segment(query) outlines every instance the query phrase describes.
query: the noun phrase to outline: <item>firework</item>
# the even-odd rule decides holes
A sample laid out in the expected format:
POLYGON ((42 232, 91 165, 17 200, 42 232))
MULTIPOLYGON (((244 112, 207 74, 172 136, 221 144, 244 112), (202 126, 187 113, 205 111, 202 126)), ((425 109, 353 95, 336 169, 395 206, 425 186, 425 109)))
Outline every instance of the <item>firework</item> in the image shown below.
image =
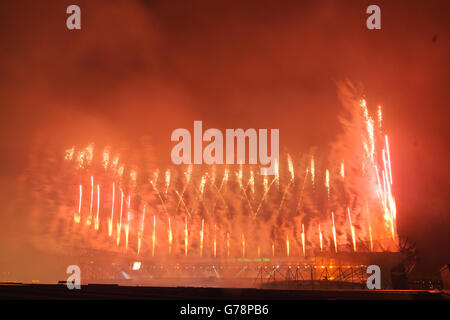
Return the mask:
POLYGON ((212 166, 208 172, 190 165, 186 167, 152 168, 144 174, 133 164, 119 163, 118 156, 112 158, 110 146, 97 152, 92 144, 79 150, 73 147, 65 151, 64 160, 75 165, 71 188, 78 185, 78 194, 74 203, 73 197, 67 201, 73 203, 73 223, 87 222, 79 226, 80 233, 92 223, 97 232, 95 237, 86 231, 91 245, 143 256, 159 257, 164 255, 211 258, 246 258, 253 257, 264 258, 264 254, 275 256, 275 249, 286 248, 286 257, 306 257, 306 253, 325 252, 337 253, 339 240, 339 251, 368 251, 395 250, 397 210, 392 190, 392 173, 390 149, 388 136, 372 128, 373 121, 369 114, 365 100, 357 108, 360 124, 351 128, 361 128, 355 139, 354 156, 341 151, 327 159, 328 167, 322 167, 317 155, 294 159, 288 154, 277 163, 274 177, 255 174, 253 166, 212 166), (135 223, 133 208, 144 208, 135 223), (120 212, 116 205, 116 188, 120 188, 120 212), (146 210, 151 210, 154 219, 145 220, 146 210), (125 232, 124 247, 120 246, 121 232, 125 232), (307 241, 305 230, 314 230, 307 241), (324 178, 324 183, 317 183, 316 175, 324 178), (304 172, 303 178, 296 179, 297 172, 304 172), (302 250, 292 249, 298 242, 302 250), (294 221, 302 221, 299 233, 298 226, 294 221), (326 230, 331 228, 330 242, 326 230), (136 179, 148 175, 149 179, 136 179), (110 212, 104 217, 102 210, 110 212), (261 234, 271 235, 261 239, 261 234), (153 232, 144 233, 147 228, 153 232), (348 207, 352 202, 352 212, 348 207), (156 251, 156 243, 161 250, 156 251), (117 232, 112 240, 113 231, 117 232))
POLYGON ((231 233, 227 232, 227 257, 230 257, 230 234, 231 233))
POLYGON ((245 236, 243 232, 242 235, 242 257, 245 257, 246 251, 246 247, 245 236))
POLYGON ((128 243, 130 227, 130 215, 131 201, 131 197, 129 194, 128 198, 128 202, 127 200, 128 205, 127 212, 127 219, 126 223, 124 227, 125 231, 125 249, 127 252, 128 248, 128 243))
POLYGON ((90 204, 89 215, 87 220, 86 223, 88 226, 91 225, 92 221, 93 202, 94 194, 94 185, 93 176, 91 176, 91 187, 90 200, 90 204))
POLYGON ((214 236, 213 251, 213 255, 215 259, 217 256, 217 227, 218 226, 214 225, 214 236))
POLYGON ((323 252, 323 237, 320 224, 319 225, 319 237, 320 251, 323 252))
POLYGON ((117 224, 117 246, 119 246, 120 242, 121 233, 122 225, 123 207, 124 195, 123 191, 121 191, 121 195, 120 212, 119 221, 117 224))
POLYGON ((354 226, 353 226, 351 218, 350 210, 351 209, 347 208, 349 223, 351 233, 353 248, 354 252, 356 252, 356 239, 354 226))
POLYGON ((152 241, 152 257, 156 256, 155 255, 156 241, 156 216, 153 216, 153 224, 152 241))
POLYGON ((170 256, 172 253, 172 245, 173 237, 171 225, 171 219, 169 216, 168 221, 168 245, 169 243, 168 250, 170 256))
POLYGON ((144 204, 143 208, 141 224, 140 229, 138 233, 138 245, 137 252, 138 254, 140 253, 142 238, 144 233, 145 217, 145 213, 146 207, 144 204))
POLYGON ((97 183, 97 209, 96 216, 94 222, 94 226, 95 230, 98 230, 99 228, 99 223, 100 205, 100 187, 97 183))
POLYGON ((115 184, 113 181, 112 188, 112 199, 111 212, 111 216, 108 223, 108 234, 110 238, 112 236, 113 226, 114 215, 115 201, 115 184))
POLYGON ((288 234, 287 236, 286 234, 286 254, 288 258, 290 254, 289 238, 288 234))
POLYGON ((187 257, 188 253, 188 231, 187 216, 185 218, 184 238, 185 248, 185 254, 187 257))
POLYGON ((338 252, 337 241, 336 234, 335 221, 334 216, 334 212, 332 212, 332 232, 334 244, 335 251, 336 253, 338 252))
POLYGON ((294 168, 293 162, 291 157, 288 153, 288 168, 290 175, 291 181, 290 179, 291 184, 294 180, 295 179, 294 168))
POLYGON ((79 198, 78 213, 75 213, 74 216, 74 220, 76 223, 80 223, 81 212, 82 202, 82 185, 80 185, 79 188, 79 198))
POLYGON ((393 184, 392 177, 391 163, 390 158, 389 144, 388 140, 388 136, 386 134, 385 136, 386 150, 387 156, 387 160, 389 172, 390 184, 393 184))
POLYGON ((200 235, 200 256, 203 256, 203 250, 204 234, 204 219, 202 219, 202 225, 200 235))
POLYGON ((380 106, 378 106, 377 114, 378 118, 378 124, 380 131, 382 128, 383 117, 382 114, 382 107, 380 106))
POLYGON ((170 186, 171 178, 171 172, 170 170, 166 170, 165 175, 165 194, 167 194, 170 186))
POLYGON ((306 256, 306 250, 305 235, 304 224, 302 224, 302 231, 301 235, 302 245, 303 256, 306 256))

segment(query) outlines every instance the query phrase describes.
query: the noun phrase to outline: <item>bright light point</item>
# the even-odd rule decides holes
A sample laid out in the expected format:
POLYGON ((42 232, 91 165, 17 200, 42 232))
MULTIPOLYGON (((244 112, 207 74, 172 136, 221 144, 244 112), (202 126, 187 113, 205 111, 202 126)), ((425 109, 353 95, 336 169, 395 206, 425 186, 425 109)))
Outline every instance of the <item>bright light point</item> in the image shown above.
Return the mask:
POLYGON ((132 270, 133 270, 135 271, 140 269, 141 267, 141 262, 139 261, 135 261, 137 262, 134 262, 132 266, 132 270))

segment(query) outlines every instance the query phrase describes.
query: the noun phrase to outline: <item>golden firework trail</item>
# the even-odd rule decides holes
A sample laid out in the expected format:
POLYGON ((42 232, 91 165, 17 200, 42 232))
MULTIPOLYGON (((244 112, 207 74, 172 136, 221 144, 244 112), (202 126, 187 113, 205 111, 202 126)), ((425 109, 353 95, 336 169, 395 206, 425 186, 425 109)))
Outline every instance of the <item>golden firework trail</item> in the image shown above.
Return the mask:
POLYGON ((185 247, 185 256, 189 255, 188 254, 188 231, 187 216, 185 218, 185 227, 184 231, 185 235, 184 233, 185 239, 184 238, 185 247))
POLYGON ((189 183, 192 177, 192 173, 193 169, 192 163, 191 165, 189 165, 186 173, 185 174, 186 178, 186 182, 189 183))
POLYGON ((155 186, 158 182, 159 174, 159 168, 157 171, 156 169, 153 173, 153 180, 149 180, 151 184, 155 184, 155 186))
POLYGON ((137 176, 137 172, 135 170, 131 170, 130 173, 129 177, 130 176, 131 183, 133 186, 134 187, 136 186, 137 176))
POLYGON ((210 182, 211 184, 215 184, 216 180, 216 167, 217 166, 213 165, 211 171, 210 182))
POLYGON ((245 236, 243 232, 242 235, 242 257, 245 257, 246 251, 246 247, 245 236))
MULTIPOLYGON (((183 189, 180 196, 179 195, 179 200, 177 206, 177 211, 179 207, 186 191, 189 184, 191 180, 192 176, 192 165, 193 164, 189 165, 187 170, 184 174, 186 179, 186 181, 183 187, 183 189)), ((167 213, 167 210, 166 211, 167 213)))
POLYGON ((125 229, 125 248, 127 252, 128 250, 128 243, 129 235, 130 223, 129 225, 130 219, 130 215, 131 201, 131 197, 129 194, 128 199, 128 203, 127 218, 127 222, 124 227, 125 229))
POLYGON ((85 152, 85 158, 87 162, 87 165, 91 165, 89 164, 91 163, 93 158, 94 144, 92 143, 86 147, 85 152))
POLYGON ((323 237, 321 229, 321 225, 319 223, 319 237, 320 251, 323 252, 323 237))
POLYGON ((99 222, 100 204, 100 187, 98 183, 97 185, 97 211, 96 216, 94 222, 94 226, 95 230, 98 230, 99 228, 99 222))
POLYGON ((256 218, 263 204, 265 199, 271 188, 272 184, 278 179, 275 177, 270 184, 264 194, 261 200, 255 213, 254 212, 254 217, 256 218))
POLYGON ((80 223, 81 214, 82 200, 82 185, 80 185, 79 188, 79 200, 78 211, 78 215, 76 212, 74 215, 74 219, 75 223, 80 223))
POLYGON ((65 154, 65 160, 69 160, 69 161, 73 160, 73 156, 75 151, 75 147, 73 146, 72 148, 68 149, 66 149, 65 154))
POLYGON ((217 227, 215 223, 214 228, 214 235, 213 252, 214 258, 218 257, 217 256, 217 227))
POLYGON ((173 238, 171 224, 171 219, 169 216, 168 221, 168 238, 169 248, 168 246, 169 251, 169 255, 171 255, 172 251, 172 244, 173 238))
POLYGON ((171 172, 168 168, 165 173, 165 192, 163 193, 167 194, 170 186, 171 178, 171 172))
MULTIPOLYGON (((74 208, 73 218, 75 224, 81 221, 93 226, 99 232, 97 237, 92 239, 91 243, 102 241, 101 233, 105 232, 105 239, 112 237, 117 225, 117 246, 120 245, 123 218, 126 239, 125 248, 141 255, 147 237, 152 240, 152 256, 155 256, 156 238, 156 218, 163 213, 169 218, 169 253, 173 253, 173 237, 183 239, 183 228, 173 227, 185 224, 184 233, 185 245, 184 255, 221 257, 221 246, 217 253, 217 241, 225 237, 226 245, 223 256, 259 256, 272 245, 272 255, 275 256, 275 247, 284 249, 283 241, 286 243, 286 254, 306 256, 306 236, 304 223, 301 232, 302 250, 294 250, 289 235, 296 237, 296 227, 290 223, 288 231, 274 224, 272 240, 262 239, 246 230, 251 230, 265 219, 278 223, 277 216, 299 219, 319 211, 320 205, 315 202, 327 193, 327 199, 331 200, 331 180, 341 182, 333 186, 333 206, 345 209, 332 212, 331 221, 318 215, 306 217, 306 227, 319 232, 318 236, 311 237, 308 247, 324 252, 328 244, 322 225, 331 223, 334 249, 330 246, 327 250, 338 252, 337 232, 343 235, 340 240, 348 239, 346 244, 340 243, 342 250, 395 250, 397 210, 392 187, 392 171, 388 136, 377 129, 381 120, 377 119, 375 131, 365 102, 361 102, 361 110, 357 102, 356 108, 360 121, 354 128, 360 130, 354 151, 360 153, 352 159, 349 154, 334 152, 328 168, 317 167, 315 156, 307 155, 305 161, 294 162, 289 153, 280 168, 277 163, 274 177, 256 174, 253 166, 224 167, 221 175, 217 166, 211 167, 210 171, 193 171, 193 166, 175 168, 151 169, 150 190, 138 185, 136 164, 119 163, 118 156, 112 157, 109 148, 101 149, 99 154, 94 154, 93 144, 79 151, 74 147, 66 150, 64 158, 74 164, 73 183, 79 187, 78 208, 74 208), (144 235, 144 212, 141 221, 134 223, 134 212, 130 207, 131 201, 137 201, 136 206, 154 210, 153 233, 144 235), (121 191, 120 215, 116 210, 116 186, 117 182, 121 191), (359 202, 352 201, 356 194, 366 201, 366 211, 359 202), (316 184, 316 174, 325 175, 325 183, 316 184), (297 182, 294 174, 305 170, 304 179, 297 182), (334 213, 348 216, 350 228, 345 219, 334 219, 334 213), (354 164, 353 159, 360 159, 363 172, 354 164), (205 219, 212 222, 206 226, 211 235, 205 237, 205 219), (129 234, 137 236, 137 241, 132 240, 130 247, 128 241, 129 234), (231 240, 229 230, 240 230, 231 240), (349 197, 353 204, 352 212, 347 208, 349 197), (101 209, 111 210, 109 215, 101 215, 101 209), (104 218, 108 230, 99 228, 104 218), (112 186, 111 199, 104 191, 112 186), (244 228, 241 221, 249 221, 249 229, 244 228), (311 173, 311 186, 308 185, 308 173, 311 173), (128 209, 122 207, 128 198, 128 209), (252 217, 253 221, 236 219, 252 217), (189 232, 198 236, 188 238, 189 232), (358 241, 356 234, 355 226, 358 226, 358 241), (344 192, 338 192, 342 184, 344 192), (179 205, 183 207, 182 211, 177 210, 179 205), (205 248, 214 248, 212 253, 205 248), (214 238, 211 232, 214 225, 214 238), (373 152, 376 143, 377 151, 373 152), (276 183, 278 188, 271 187, 276 183)), ((160 236, 163 240, 166 224, 162 224, 160 236)))
POLYGON ((191 215, 187 206, 184 200, 180 194, 176 189, 175 192, 179 199, 183 205, 184 208, 189 217, 191 217, 191 215))
POLYGON ((153 219, 153 224, 152 241, 152 257, 156 256, 155 255, 156 239, 156 217, 154 214, 153 219))
POLYGON ((121 191, 121 195, 120 212, 119 221, 117 225, 117 246, 119 246, 120 242, 121 233, 122 225, 123 207, 124 195, 123 191, 121 191))
POLYGON ((115 172, 118 165, 119 160, 119 156, 116 156, 113 161, 112 160, 111 167, 112 167, 115 172))
MULTIPOLYGON (((129 224, 128 222, 124 225, 125 233, 125 250, 128 251, 128 247, 129 231, 129 224)), ((127 218, 129 217, 129 213, 127 213, 127 218)))
POLYGON ((378 116, 378 124, 380 131, 382 127, 383 116, 382 118, 382 106, 378 106, 377 114, 378 116))
POLYGON ((140 229, 138 233, 138 246, 137 250, 138 254, 140 253, 142 238, 144 233, 145 217, 146 205, 144 204, 143 208, 141 224, 140 229))
POLYGON ((252 169, 250 172, 250 176, 246 189, 249 188, 250 188, 251 191, 254 195, 255 191, 255 182, 254 173, 252 169))
POLYGON ((292 159, 290 155, 288 153, 288 169, 290 174, 291 180, 291 182, 293 182, 295 178, 294 167, 292 159))
POLYGON ((269 185, 267 176, 264 176, 263 179, 264 191, 265 193, 268 192, 269 185))
MULTIPOLYGON (((162 197, 160 192, 157 187, 155 183, 152 182, 154 181, 150 181, 150 183, 156 192, 162 205, 163 209, 167 216, 169 216, 169 214, 166 207, 165 203, 162 197)), ((182 195, 181 196, 182 198, 182 195)))
POLYGON ((223 188, 226 184, 228 180, 229 176, 229 172, 227 168, 225 168, 223 178, 221 184, 219 188, 219 191, 222 190, 222 186, 223 188))
POLYGON ((332 212, 332 231, 334 243, 335 251, 337 254, 338 250, 337 243, 336 232, 335 225, 334 212, 332 212))
POLYGON ((231 256, 230 255, 230 234, 231 233, 227 232, 227 257, 231 256))
POLYGON ((242 180, 243 178, 243 171, 242 164, 240 164, 239 170, 236 174, 237 179, 238 179, 239 186, 242 188, 243 188, 242 180))
POLYGON ((289 238, 287 234, 286 236, 286 254, 288 258, 290 254, 290 247, 289 238))
POLYGON ((349 223, 351 232, 353 247, 354 252, 356 252, 356 239, 354 226, 353 226, 351 218, 350 210, 351 209, 347 208, 349 223))
MULTIPOLYGON (((382 153, 383 166, 384 168, 383 173, 387 175, 388 171, 388 166, 387 161, 385 148, 384 150, 383 148, 382 153)), ((389 183, 390 180, 388 179, 385 180, 389 183)))
POLYGON ((204 234, 204 219, 202 219, 202 225, 200 235, 200 255, 202 258, 203 254, 203 250, 204 234))
POLYGON ((369 210, 367 201, 365 201, 366 211, 368 219, 367 218, 368 223, 369 241, 370 247, 370 251, 373 252, 373 245, 372 230, 370 221, 371 221, 370 215, 370 211, 369 210))
POLYGON ((294 182, 295 178, 293 163, 291 158, 289 154, 288 155, 288 168, 290 175, 291 179, 290 180, 286 186, 283 193, 282 198, 280 202, 279 209, 277 210, 281 210, 289 190, 289 189, 294 182))
POLYGON ((254 217, 258 213, 254 213, 254 211, 251 203, 249 198, 248 198, 246 190, 243 185, 242 182, 242 164, 240 167, 239 173, 237 174, 239 185, 243 195, 247 202, 248 206, 251 211, 254 217))
POLYGON ((278 188, 280 187, 279 170, 279 165, 278 160, 275 160, 275 165, 274 163, 275 171, 275 179, 273 179, 277 182, 277 186, 278 188))
POLYGON ((87 225, 90 226, 92 222, 93 202, 94 194, 94 185, 93 176, 91 176, 91 190, 90 203, 90 207, 89 214, 88 218, 86 222, 87 225))
POLYGON ((306 256, 306 250, 305 237, 304 224, 302 224, 302 234, 301 232, 302 246, 303 256, 306 256))
MULTIPOLYGON (((226 201, 224 197, 219 188, 216 187, 218 186, 213 185, 213 187, 216 192, 221 199, 223 203, 223 204, 228 211, 228 206, 226 201)), ((216 203, 215 204, 213 209, 213 213, 215 211, 216 203)))
POLYGON ((375 165, 375 168, 377 180, 377 184, 378 188, 377 190, 377 194, 382 202, 383 200, 383 192, 381 186, 380 180, 379 173, 377 165, 375 165))
POLYGON ((390 232, 393 240, 396 241, 395 231, 396 215, 396 206, 395 201, 393 197, 391 188, 392 182, 392 177, 390 159, 389 148, 389 144, 387 135, 385 135, 385 149, 382 150, 382 154, 383 168, 382 172, 383 188, 379 187, 381 195, 382 202, 384 210, 384 218, 386 227, 390 228, 390 232))
POLYGON ((104 169, 107 169, 108 166, 110 161, 110 147, 106 147, 103 152, 103 165, 104 169))
MULTIPOLYGON (((196 201, 199 201, 202 205, 207 214, 208 216, 209 214, 209 210, 204 201, 203 194, 202 190, 198 190, 194 185, 194 189, 197 193, 196 201)), ((206 180, 207 172, 204 176, 204 183, 201 182, 200 184, 200 188, 204 189, 204 185, 206 184, 206 180)), ((191 212, 195 211, 196 205, 197 207, 197 202, 195 202, 192 207, 191 212)))
POLYGON ((388 166, 389 172, 390 182, 391 186, 393 184, 392 175, 391 165, 390 154, 389 146, 388 137, 386 134, 385 136, 386 149, 387 157, 388 166))
POLYGON ((303 203, 303 199, 306 182, 307 177, 310 169, 306 168, 305 173, 301 190, 300 195, 298 199, 296 210, 297 212, 301 212, 303 203))
POLYGON ((366 130, 368 138, 368 143, 370 146, 370 150, 369 148, 365 142, 364 141, 364 146, 368 154, 369 160, 370 158, 372 162, 374 161, 375 149, 374 128, 374 123, 373 119, 369 116, 368 109, 366 104, 366 100, 363 99, 360 104, 361 108, 362 108, 363 112, 364 121, 366 125, 366 130))
POLYGON ((123 165, 119 166, 119 167, 117 171, 117 174, 121 177, 123 176, 124 170, 124 166, 123 165))
POLYGON ((207 177, 207 173, 204 173, 206 174, 202 175, 201 181, 199 187, 200 196, 203 197, 205 189, 206 181, 207 177))
POLYGON ((115 203, 115 184, 113 181, 112 188, 112 201, 111 212, 111 216, 108 223, 108 234, 110 238, 112 236, 113 226, 114 215, 115 203))

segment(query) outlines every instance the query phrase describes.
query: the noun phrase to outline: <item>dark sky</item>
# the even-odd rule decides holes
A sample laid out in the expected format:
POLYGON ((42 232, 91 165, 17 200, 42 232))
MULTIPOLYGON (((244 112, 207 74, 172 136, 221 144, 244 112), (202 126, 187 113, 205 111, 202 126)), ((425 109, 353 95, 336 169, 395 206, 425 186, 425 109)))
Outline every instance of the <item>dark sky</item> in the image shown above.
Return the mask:
POLYGON ((312 146, 326 144, 335 137, 339 129, 337 115, 341 109, 336 93, 335 81, 349 79, 362 85, 370 108, 383 104, 385 129, 390 135, 394 185, 399 214, 399 232, 417 243, 421 259, 415 272, 431 274, 450 261, 449 138, 450 65, 449 54, 449 1, 378 1, 335 0, 331 1, 183 1, 41 1, 7 0, 0 3, 0 264, 18 269, 28 277, 32 270, 16 265, 41 259, 26 239, 27 232, 22 223, 26 216, 18 204, 22 200, 15 189, 20 176, 28 166, 28 155, 37 135, 45 141, 67 147, 75 144, 84 145, 91 141, 102 143, 121 141, 130 145, 143 136, 150 136, 162 162, 168 162, 170 155, 170 132, 179 127, 192 128, 193 120, 202 120, 206 128, 280 128, 280 150, 308 151, 312 146), (369 4, 379 4, 382 15, 382 31, 368 31, 365 26, 365 10, 369 4), (77 3, 82 9, 82 31, 66 30, 66 6, 77 3))

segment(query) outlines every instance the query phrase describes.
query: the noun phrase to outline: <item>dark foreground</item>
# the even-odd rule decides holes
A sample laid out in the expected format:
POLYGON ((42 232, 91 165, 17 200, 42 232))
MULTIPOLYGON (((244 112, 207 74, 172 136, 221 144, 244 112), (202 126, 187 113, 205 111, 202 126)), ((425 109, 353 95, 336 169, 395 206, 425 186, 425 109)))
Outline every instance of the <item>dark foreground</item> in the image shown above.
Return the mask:
POLYGON ((11 299, 15 300, 30 299, 60 299, 64 300, 71 299, 91 300, 102 299, 140 299, 163 300, 442 300, 449 299, 448 295, 442 292, 436 291, 394 290, 300 290, 251 289, 233 288, 206 288, 184 287, 140 287, 109 285, 99 285, 91 284, 82 286, 80 290, 70 290, 63 284, 54 285, 50 284, 0 284, 0 299, 11 299))

